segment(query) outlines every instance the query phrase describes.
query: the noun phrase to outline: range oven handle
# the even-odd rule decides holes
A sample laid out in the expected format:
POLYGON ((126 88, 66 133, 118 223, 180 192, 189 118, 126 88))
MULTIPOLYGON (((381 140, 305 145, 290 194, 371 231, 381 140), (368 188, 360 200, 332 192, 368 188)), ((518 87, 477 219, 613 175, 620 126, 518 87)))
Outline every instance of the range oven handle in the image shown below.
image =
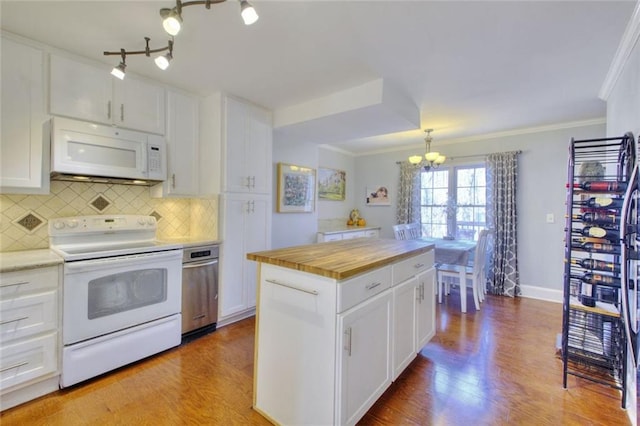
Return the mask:
POLYGON ((77 273, 115 267, 139 264, 141 262, 149 263, 150 262, 161 262, 171 260, 177 260, 181 262, 182 256, 182 250, 169 250, 167 251, 119 256, 68 262, 65 262, 64 267, 65 274, 72 273, 77 273))

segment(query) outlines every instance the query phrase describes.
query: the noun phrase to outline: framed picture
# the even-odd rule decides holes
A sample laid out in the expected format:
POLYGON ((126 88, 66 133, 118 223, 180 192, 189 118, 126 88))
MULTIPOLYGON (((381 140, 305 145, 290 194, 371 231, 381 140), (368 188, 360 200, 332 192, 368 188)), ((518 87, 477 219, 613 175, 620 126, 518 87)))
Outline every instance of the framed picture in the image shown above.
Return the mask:
POLYGON ((378 186, 366 187, 366 204, 369 206, 390 206, 390 195, 388 191, 388 186, 380 185, 378 186))
POLYGON ((310 212, 314 212, 316 177, 315 169, 306 167, 283 163, 278 163, 277 172, 277 212, 281 213, 310 212))
POLYGON ((318 199, 336 201, 345 201, 346 177, 346 173, 345 171, 328 168, 318 168, 318 199))

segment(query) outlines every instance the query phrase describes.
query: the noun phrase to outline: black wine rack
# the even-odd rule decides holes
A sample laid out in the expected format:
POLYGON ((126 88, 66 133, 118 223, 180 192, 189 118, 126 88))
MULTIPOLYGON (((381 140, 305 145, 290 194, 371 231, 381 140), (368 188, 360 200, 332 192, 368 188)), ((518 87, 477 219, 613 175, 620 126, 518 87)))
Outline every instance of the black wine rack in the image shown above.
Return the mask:
POLYGON ((565 254, 562 345, 563 373, 563 387, 567 388, 568 374, 619 389, 622 395, 622 406, 626 408, 627 364, 627 340, 622 312, 621 271, 620 209, 636 162, 636 152, 632 135, 628 134, 623 137, 570 141, 566 203, 565 254))

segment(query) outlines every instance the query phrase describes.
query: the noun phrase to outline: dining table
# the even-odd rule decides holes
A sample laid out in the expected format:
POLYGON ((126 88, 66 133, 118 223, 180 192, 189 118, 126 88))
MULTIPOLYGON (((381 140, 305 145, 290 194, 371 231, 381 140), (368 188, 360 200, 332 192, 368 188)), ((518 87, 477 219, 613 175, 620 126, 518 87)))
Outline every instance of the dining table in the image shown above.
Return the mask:
MULTIPOLYGON (((475 250, 477 243, 476 241, 438 238, 420 238, 421 240, 434 245, 435 264, 453 264, 463 266, 459 268, 460 274, 460 283, 461 295, 466 286, 466 268, 472 254, 475 250)), ((466 312, 466 297, 461 297, 461 308, 462 312, 466 312)), ((439 285, 437 290, 440 291, 439 285)))

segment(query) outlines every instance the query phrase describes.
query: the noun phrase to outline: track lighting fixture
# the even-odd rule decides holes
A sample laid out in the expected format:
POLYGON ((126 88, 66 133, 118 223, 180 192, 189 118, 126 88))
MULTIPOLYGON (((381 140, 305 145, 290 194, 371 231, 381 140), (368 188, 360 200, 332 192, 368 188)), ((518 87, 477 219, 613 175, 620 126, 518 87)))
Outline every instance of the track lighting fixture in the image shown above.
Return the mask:
MULTIPOLYGON (((173 58, 173 37, 180 32, 183 20, 182 17, 182 8, 187 6, 198 5, 205 5, 206 9, 210 9, 212 4, 224 3, 227 0, 204 0, 186 1, 176 0, 176 6, 172 8, 164 8, 160 9, 160 14, 163 20, 163 28, 172 38, 166 47, 151 50, 149 47, 149 38, 145 36, 146 44, 146 49, 142 51, 125 51, 125 49, 121 49, 117 52, 109 52, 105 51, 103 55, 121 55, 122 61, 112 70, 111 74, 120 79, 124 79, 125 75, 126 61, 126 55, 131 55, 144 54, 148 57, 153 53, 168 51, 167 53, 156 57, 155 62, 160 69, 165 70, 169 67, 170 63, 173 58)), ((238 0, 240 5, 240 13, 245 25, 250 25, 256 22, 259 17, 253 6, 246 0, 238 0)))
MULTIPOLYGON (((160 9, 160 15, 163 20, 163 27, 169 35, 174 36, 178 34, 181 29, 183 20, 182 17, 182 8, 187 6, 198 5, 205 5, 206 9, 210 9, 211 5, 225 2, 227 0, 200 0, 183 2, 180 0, 176 0, 176 6, 173 8, 164 8, 160 9)), ((250 25, 256 22, 259 18, 257 13, 251 4, 246 0, 239 0, 240 4, 241 14, 245 25, 250 25)))
POLYGON ((126 60, 126 55, 136 55, 143 54, 148 57, 153 53, 157 53, 165 51, 169 51, 166 55, 160 56, 155 59, 155 63, 160 69, 165 70, 169 65, 172 58, 173 46, 173 40, 169 40, 167 46, 156 49, 150 49, 149 45, 150 39, 149 37, 145 37, 146 46, 145 50, 135 51, 127 51, 124 49, 120 49, 120 51, 114 52, 105 51, 102 53, 106 56, 113 55, 120 55, 122 59, 119 65, 112 69, 111 74, 122 80, 125 76, 126 60))

